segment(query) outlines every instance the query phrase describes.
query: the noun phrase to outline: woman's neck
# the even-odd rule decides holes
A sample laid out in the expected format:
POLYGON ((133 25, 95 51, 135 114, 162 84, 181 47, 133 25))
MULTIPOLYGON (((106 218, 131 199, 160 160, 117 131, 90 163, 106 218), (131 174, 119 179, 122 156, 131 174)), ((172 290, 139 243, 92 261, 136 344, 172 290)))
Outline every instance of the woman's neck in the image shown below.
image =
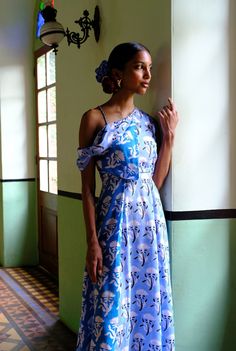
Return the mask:
POLYGON ((117 92, 112 96, 110 100, 107 101, 106 106, 114 110, 114 112, 118 113, 123 117, 124 117, 133 111, 134 107, 134 97, 133 93, 132 95, 123 94, 122 92, 117 92))

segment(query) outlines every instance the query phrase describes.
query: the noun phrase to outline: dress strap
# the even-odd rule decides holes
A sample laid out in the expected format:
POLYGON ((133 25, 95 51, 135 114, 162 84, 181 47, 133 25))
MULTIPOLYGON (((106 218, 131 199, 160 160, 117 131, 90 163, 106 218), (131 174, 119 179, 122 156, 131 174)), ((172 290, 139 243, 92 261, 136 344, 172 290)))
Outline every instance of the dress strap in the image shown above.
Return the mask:
POLYGON ((107 123, 106 116, 104 111, 101 106, 98 106, 98 108, 100 111, 102 115, 105 122, 106 125, 107 123))

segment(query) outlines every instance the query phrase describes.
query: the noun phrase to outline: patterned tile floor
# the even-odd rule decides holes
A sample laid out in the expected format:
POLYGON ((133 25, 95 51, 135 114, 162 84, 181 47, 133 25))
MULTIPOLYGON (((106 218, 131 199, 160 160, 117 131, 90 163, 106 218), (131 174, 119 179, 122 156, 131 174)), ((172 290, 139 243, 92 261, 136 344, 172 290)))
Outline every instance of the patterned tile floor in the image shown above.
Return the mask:
POLYGON ((60 321, 58 315, 58 290, 57 285, 46 273, 39 269, 34 267, 30 268, 0 268, 0 351, 44 351, 75 351, 76 335, 66 328, 60 321))

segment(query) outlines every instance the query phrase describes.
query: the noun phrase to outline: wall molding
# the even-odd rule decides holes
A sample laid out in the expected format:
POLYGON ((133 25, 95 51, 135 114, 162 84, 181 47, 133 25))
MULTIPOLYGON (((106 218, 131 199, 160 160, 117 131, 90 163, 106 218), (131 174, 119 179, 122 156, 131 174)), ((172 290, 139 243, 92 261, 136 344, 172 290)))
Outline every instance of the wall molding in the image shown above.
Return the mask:
POLYGON ((23 182, 25 181, 32 182, 36 181, 36 178, 24 178, 20 179, 0 179, 0 182, 4 183, 5 182, 23 182))
MULTIPOLYGON (((171 221, 195 220, 217 219, 231 219, 236 218, 236 209, 214 209, 210 210, 206 210, 186 211, 164 211, 165 213, 166 220, 171 221)), ((69 192, 61 190, 59 190, 57 195, 80 200, 82 200, 82 195, 79 193, 69 192)))
POLYGON ((82 194, 80 193, 69 192, 61 190, 58 190, 58 195, 61 196, 62 196, 75 199, 80 200, 82 200, 82 194))
POLYGON ((173 221, 194 220, 218 219, 229 219, 236 218, 236 209, 215 209, 211 210, 207 210, 187 211, 165 211, 165 214, 166 220, 173 221))

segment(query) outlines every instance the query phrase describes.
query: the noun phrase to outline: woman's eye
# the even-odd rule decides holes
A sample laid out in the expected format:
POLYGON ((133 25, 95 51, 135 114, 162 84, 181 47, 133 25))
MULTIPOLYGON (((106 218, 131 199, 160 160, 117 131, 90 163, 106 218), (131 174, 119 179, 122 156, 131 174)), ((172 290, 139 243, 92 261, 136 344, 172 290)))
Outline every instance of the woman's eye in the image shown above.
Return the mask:
POLYGON ((134 67, 136 68, 134 69, 141 70, 139 69, 146 70, 152 71, 150 70, 152 70, 152 66, 148 67, 146 67, 143 65, 138 65, 134 67))

